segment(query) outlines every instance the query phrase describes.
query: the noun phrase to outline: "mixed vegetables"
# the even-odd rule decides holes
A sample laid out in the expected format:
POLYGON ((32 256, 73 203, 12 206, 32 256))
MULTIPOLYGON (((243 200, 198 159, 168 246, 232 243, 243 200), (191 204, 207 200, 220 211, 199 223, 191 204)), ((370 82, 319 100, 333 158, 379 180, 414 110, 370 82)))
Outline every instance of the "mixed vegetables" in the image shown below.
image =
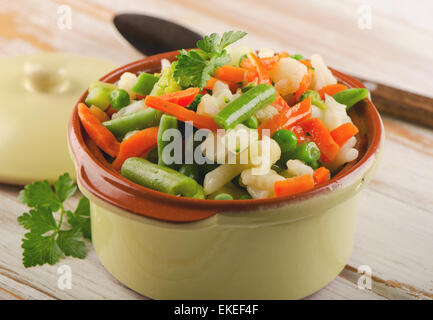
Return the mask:
POLYGON ((161 73, 153 74, 143 72, 138 75, 125 71, 116 84, 97 82, 91 83, 85 103, 78 104, 78 112, 82 125, 89 136, 103 152, 114 168, 128 179, 143 186, 173 195, 202 199, 235 200, 291 195, 306 191, 326 182, 343 165, 358 158, 358 152, 355 147, 358 130, 347 113, 348 109, 368 95, 368 90, 361 88, 349 88, 336 80, 319 55, 314 54, 309 61, 299 54, 290 55, 286 52, 276 53, 270 49, 262 49, 258 53, 245 46, 234 47, 229 45, 244 37, 247 33, 230 31, 222 35, 212 34, 197 42, 197 49, 179 51, 176 61, 161 60, 161 73))

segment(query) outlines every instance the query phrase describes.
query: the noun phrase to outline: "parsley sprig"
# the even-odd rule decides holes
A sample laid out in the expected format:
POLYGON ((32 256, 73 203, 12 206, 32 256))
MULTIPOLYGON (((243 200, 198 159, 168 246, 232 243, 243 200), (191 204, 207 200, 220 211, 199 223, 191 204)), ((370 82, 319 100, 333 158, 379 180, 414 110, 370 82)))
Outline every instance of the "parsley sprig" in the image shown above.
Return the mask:
POLYGON ((173 75, 181 87, 185 88, 193 86, 203 88, 206 84, 210 77, 217 68, 226 64, 231 60, 230 56, 225 49, 226 47, 244 37, 248 33, 241 31, 231 31, 223 33, 222 37, 215 33, 210 34, 197 42, 198 49, 193 49, 189 51, 183 50, 180 51, 177 57, 178 61, 173 75))
POLYGON ((54 182, 54 190, 47 181, 39 181, 25 186, 19 195, 19 200, 33 209, 18 217, 18 222, 30 232, 25 234, 22 240, 23 256, 23 263, 26 268, 47 263, 51 265, 56 264, 63 255, 70 256, 83 259, 86 255, 86 251, 84 238, 91 239, 90 222, 90 215, 89 200, 83 196, 80 200, 74 212, 65 209, 64 202, 76 193, 77 188, 74 182, 66 172, 58 180, 54 182), (55 213, 58 213, 58 219, 55 218, 55 213))

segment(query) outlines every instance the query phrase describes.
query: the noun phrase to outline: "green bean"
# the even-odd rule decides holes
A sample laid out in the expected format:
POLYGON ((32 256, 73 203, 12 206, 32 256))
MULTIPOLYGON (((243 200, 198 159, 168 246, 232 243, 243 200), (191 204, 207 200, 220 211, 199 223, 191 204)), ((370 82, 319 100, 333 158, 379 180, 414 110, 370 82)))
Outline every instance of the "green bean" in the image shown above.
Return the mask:
POLYGON ((281 152, 291 152, 296 148, 297 142, 297 138, 295 134, 289 130, 285 129, 282 129, 275 132, 272 137, 279 145, 281 150, 281 152))
POLYGON ((158 82, 159 78, 151 74, 149 74, 144 72, 140 74, 136 83, 132 88, 132 91, 138 93, 138 94, 149 95, 152 90, 156 82, 158 82))
POLYGON ((110 90, 118 89, 118 86, 115 85, 111 83, 107 83, 99 81, 95 81, 91 83, 89 87, 89 91, 93 89, 93 88, 100 87, 106 88, 110 90))
POLYGON ((233 197, 229 194, 225 193, 221 193, 217 195, 216 195, 214 199, 217 200, 233 200, 233 197))
POLYGON ((337 93, 333 95, 333 98, 338 102, 345 105, 347 110, 351 108, 353 105, 362 100, 368 97, 368 90, 365 88, 351 88, 344 90, 337 93))
POLYGON ((243 124, 247 126, 248 128, 253 129, 257 129, 259 124, 257 119, 253 114, 250 118, 243 122, 243 124))
POLYGON ((118 111, 129 104, 130 102, 130 97, 127 91, 126 91, 122 89, 115 89, 111 91, 110 96, 110 101, 111 105, 114 109, 118 111))
POLYGON ((311 103, 319 108, 326 111, 327 107, 325 103, 321 98, 318 92, 313 90, 308 90, 303 94, 301 95, 300 100, 301 101, 302 101, 309 97, 311 98, 311 103))
POLYGON ((179 195, 187 197, 194 197, 204 199, 203 188, 194 180, 172 169, 154 164, 144 159, 136 157, 131 157, 125 161, 121 168, 121 174, 126 178, 136 183, 149 188, 166 193, 174 195, 179 195))
POLYGON ((109 88, 103 87, 96 87, 90 90, 89 90, 88 94, 85 100, 86 105, 90 107, 90 106, 94 105, 98 107, 102 110, 105 111, 108 107, 110 104, 110 94, 111 90, 109 88))
POLYGON ((244 93, 229 104, 214 117, 214 121, 221 127, 225 129, 229 129, 247 120, 258 110, 268 105, 276 100, 276 92, 273 86, 265 84, 261 84, 244 93))
POLYGON ((171 143, 171 140, 163 139, 164 132, 169 129, 178 129, 178 127, 177 118, 173 116, 167 114, 163 114, 160 120, 158 134, 157 138, 158 150, 158 164, 161 166, 174 167, 175 165, 174 163, 170 164, 168 164, 168 160, 164 155, 164 149, 167 145, 171 143))
POLYGON ((199 167, 195 164, 182 164, 179 169, 179 172, 184 175, 197 181, 198 180, 200 176, 200 172, 199 167))
POLYGON ((201 98, 204 96, 201 94, 197 94, 193 101, 186 107, 191 110, 196 111, 199 104, 201 100, 201 98))
POLYGON ((318 160, 319 159, 321 154, 319 149, 316 144, 317 143, 311 142, 307 142, 297 146, 291 155, 290 155, 292 159, 298 159, 306 163, 307 164, 313 163, 313 162, 318 160))
POLYGON ((300 54, 292 54, 290 57, 297 60, 305 60, 304 56, 300 54))
POLYGON ((116 137, 120 139, 127 133, 134 130, 141 130, 150 127, 157 126, 160 120, 162 112, 151 108, 147 108, 118 118, 103 122, 103 125, 109 129, 116 137))

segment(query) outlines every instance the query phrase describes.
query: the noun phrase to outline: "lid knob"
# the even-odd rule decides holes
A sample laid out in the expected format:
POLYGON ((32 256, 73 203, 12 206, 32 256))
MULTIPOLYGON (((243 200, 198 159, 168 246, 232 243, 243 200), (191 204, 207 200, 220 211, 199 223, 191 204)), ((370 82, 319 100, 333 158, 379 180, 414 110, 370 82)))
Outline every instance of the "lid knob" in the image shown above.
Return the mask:
POLYGON ((57 67, 52 65, 30 62, 24 63, 24 72, 25 76, 24 85, 27 90, 32 92, 47 93, 63 93, 67 91, 70 85, 70 82, 68 78, 66 69, 57 67))

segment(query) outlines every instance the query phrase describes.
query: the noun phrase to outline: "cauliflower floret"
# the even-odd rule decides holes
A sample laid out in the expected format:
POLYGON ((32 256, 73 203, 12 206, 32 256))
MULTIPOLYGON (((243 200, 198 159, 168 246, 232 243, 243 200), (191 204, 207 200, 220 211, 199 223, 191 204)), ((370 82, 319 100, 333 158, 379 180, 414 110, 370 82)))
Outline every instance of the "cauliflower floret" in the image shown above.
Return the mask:
POLYGON ((247 169, 242 172, 240 178, 240 182, 247 187, 248 191, 253 198, 261 198, 272 197, 274 194, 274 183, 277 181, 281 181, 286 179, 273 170, 269 170, 267 174, 261 175, 255 175, 252 169, 247 169))
POLYGON ((288 177, 292 177, 305 175, 309 174, 313 175, 314 171, 312 168, 301 161, 296 159, 297 160, 288 160, 287 163, 287 170, 286 170, 284 175, 288 177))
POLYGON ((206 116, 213 117, 220 111, 219 108, 216 98, 211 95, 207 94, 205 94, 201 99, 199 104, 197 107, 197 114, 206 116))
POLYGON ((223 164, 206 174, 203 184, 205 194, 210 194, 216 191, 229 182, 247 168, 252 168, 252 173, 256 175, 264 174, 268 174, 271 166, 274 163, 281 157, 281 151, 277 142, 265 136, 260 140, 252 141, 248 149, 243 150, 242 152, 238 153, 237 159, 240 160, 235 164, 223 164))
POLYGON ((263 122, 271 118, 275 115, 278 114, 278 110, 274 107, 271 105, 269 105, 255 112, 255 116, 259 122, 263 122))
POLYGON ((312 118, 318 118, 322 120, 323 122, 324 110, 321 109, 314 105, 311 105, 312 111, 311 119, 312 118))
POLYGON ((324 164, 332 171, 334 171, 346 163, 355 160, 358 156, 358 150, 354 148, 354 147, 356 143, 356 137, 351 137, 339 150, 339 151, 336 157, 332 162, 326 163, 324 164))
POLYGON ((128 72, 124 72, 121 76, 118 82, 118 87, 128 92, 132 100, 135 96, 135 93, 132 92, 132 88, 134 87, 137 82, 138 78, 135 74, 128 72))
POLYGON ((132 101, 132 103, 125 107, 120 110, 112 115, 112 119, 114 119, 133 113, 137 112, 146 108, 144 101, 145 100, 139 100, 137 101, 132 101))
POLYGON ((162 59, 161 62, 161 70, 163 70, 170 67, 171 66, 171 62, 167 59, 162 59))
POLYGON ((312 87, 314 90, 318 90, 327 85, 335 84, 338 82, 337 81, 330 70, 328 69, 321 56, 317 54, 313 54, 311 57, 311 64, 314 69, 313 77, 312 82, 312 87))
POLYGON ((226 107, 228 103, 229 103, 235 99, 240 95, 237 94, 233 95, 230 90, 227 84, 226 84, 218 80, 214 85, 212 95, 206 94, 203 96, 197 108, 197 114, 213 117, 226 107))
POLYGON ((337 102, 332 96, 325 95, 325 102, 327 109, 323 113, 323 122, 328 129, 332 130, 343 124, 348 122, 352 123, 351 118, 347 115, 346 106, 337 102))
POLYGON ((258 54, 259 59, 260 58, 268 58, 273 57, 275 53, 272 49, 268 48, 261 48, 258 54))
POLYGON ((222 140, 224 144, 229 152, 236 153, 241 152, 250 146, 252 142, 258 140, 259 138, 258 130, 249 128, 242 124, 237 124, 233 129, 229 129, 226 133, 222 140))
POLYGON ((239 66, 240 61, 241 57, 248 54, 248 53, 253 51, 252 49, 246 46, 230 47, 230 46, 226 49, 230 56, 231 58, 231 62, 230 60, 229 65, 235 66, 239 66))
POLYGON ((307 74, 308 70, 306 66, 297 60, 289 57, 281 59, 276 67, 270 71, 269 75, 275 84, 275 89, 283 96, 296 92, 305 74, 307 74))

